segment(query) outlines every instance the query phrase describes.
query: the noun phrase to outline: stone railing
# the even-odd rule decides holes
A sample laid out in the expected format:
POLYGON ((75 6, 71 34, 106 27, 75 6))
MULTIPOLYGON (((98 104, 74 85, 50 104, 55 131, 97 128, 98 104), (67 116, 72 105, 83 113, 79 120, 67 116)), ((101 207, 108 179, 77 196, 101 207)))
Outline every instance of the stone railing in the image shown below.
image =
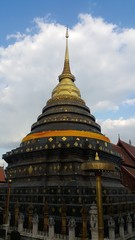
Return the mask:
MULTIPOLYGON (((61 240, 59 239, 68 240, 80 240, 83 238, 77 238, 75 235, 76 223, 75 219, 71 217, 67 220, 68 222, 67 230, 68 228, 68 233, 67 235, 57 234, 55 232, 55 222, 54 218, 50 216, 49 218, 48 225, 48 230, 47 232, 41 231, 38 230, 39 220, 38 214, 34 214, 32 218, 32 228, 31 230, 23 227, 24 225, 24 216, 21 212, 19 215, 18 222, 18 227, 10 227, 9 224, 0 226, 1 228, 5 229, 6 238, 7 236, 8 231, 9 233, 15 230, 19 232, 22 237, 26 237, 32 239, 55 240, 61 240)), ((135 215, 132 214, 128 212, 126 216, 120 215, 114 218, 109 216, 105 227, 108 228, 108 236, 106 236, 106 239, 110 240, 129 239, 135 236, 135 215)), ((90 212, 90 218, 89 222, 90 224, 91 240, 98 240, 98 233, 97 208, 95 204, 94 203, 91 207, 90 212)))

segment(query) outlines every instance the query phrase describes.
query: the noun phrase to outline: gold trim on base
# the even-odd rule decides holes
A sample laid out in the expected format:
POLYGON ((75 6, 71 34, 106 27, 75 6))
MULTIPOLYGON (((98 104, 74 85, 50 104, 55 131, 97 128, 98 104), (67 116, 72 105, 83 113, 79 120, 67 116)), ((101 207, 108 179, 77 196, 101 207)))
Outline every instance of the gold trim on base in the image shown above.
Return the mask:
POLYGON ((91 138, 104 141, 106 142, 110 142, 109 138, 101 134, 96 133, 92 132, 83 131, 73 130, 53 130, 55 131, 50 131, 34 133, 28 135, 22 139, 22 143, 23 142, 30 140, 41 138, 55 137, 59 136, 57 137, 69 136, 78 137, 82 137, 91 138))

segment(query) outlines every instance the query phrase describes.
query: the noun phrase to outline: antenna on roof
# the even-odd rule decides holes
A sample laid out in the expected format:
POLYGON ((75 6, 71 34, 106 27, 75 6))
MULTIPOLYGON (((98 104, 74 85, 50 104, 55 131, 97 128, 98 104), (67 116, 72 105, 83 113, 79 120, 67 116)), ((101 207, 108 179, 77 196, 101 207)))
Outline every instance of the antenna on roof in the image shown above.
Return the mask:
POLYGON ((131 139, 129 139, 129 144, 132 145, 131 139))
POLYGON ((118 140, 120 140, 120 134, 118 134, 118 140))

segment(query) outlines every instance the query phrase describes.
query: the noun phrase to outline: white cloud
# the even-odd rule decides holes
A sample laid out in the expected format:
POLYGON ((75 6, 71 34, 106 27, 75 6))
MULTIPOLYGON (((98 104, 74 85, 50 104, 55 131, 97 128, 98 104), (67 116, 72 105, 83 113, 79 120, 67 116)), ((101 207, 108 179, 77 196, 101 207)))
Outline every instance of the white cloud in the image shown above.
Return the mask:
POLYGON ((0 166, 4 167, 4 169, 7 165, 4 160, 0 160, 0 166))
POLYGON ((112 102, 108 100, 103 100, 105 101, 100 101, 95 104, 95 105, 91 107, 91 109, 94 113, 95 109, 97 111, 118 111, 119 107, 117 106, 112 102))
MULTIPOLYGON (((25 33, 12 34, 10 37, 15 37, 15 42, 6 47, 0 47, 0 137, 0 145, 8 150, 18 145, 22 138, 28 133, 33 122, 35 122, 42 109, 45 105, 47 100, 51 97, 51 93, 57 82, 58 75, 62 72, 65 47, 65 26, 43 20, 39 18, 35 20, 35 29, 26 29, 25 33)), ((88 15, 80 15, 78 23, 71 29, 69 29, 69 41, 70 63, 72 72, 76 77, 76 84, 80 89, 83 98, 92 111, 101 111, 105 119, 106 111, 110 110, 118 112, 121 104, 129 96, 134 95, 135 89, 135 47, 134 43, 135 39, 135 29, 118 29, 116 25, 106 23, 102 18, 94 18, 88 15)), ((102 123, 103 128, 103 132, 107 132, 109 137, 119 134, 122 126, 118 124, 120 120, 116 120, 116 126, 113 121, 113 132, 108 129, 109 119, 102 123)), ((123 128, 125 140, 131 137, 135 131, 133 124, 129 118, 129 125, 125 125, 123 128)))
POLYGON ((131 99, 125 99, 127 100, 123 101, 123 104, 128 104, 126 105, 134 106, 135 104, 135 98, 131 99))
POLYGON ((119 135, 120 137, 123 141, 127 141, 131 140, 132 144, 135 145, 135 137, 134 133, 135 129, 135 117, 131 117, 133 118, 125 119, 121 118, 113 120, 111 119, 106 119, 105 121, 99 120, 100 125, 101 123, 102 131, 106 134, 104 135, 110 136, 110 140, 114 143, 116 143, 118 140, 119 135))

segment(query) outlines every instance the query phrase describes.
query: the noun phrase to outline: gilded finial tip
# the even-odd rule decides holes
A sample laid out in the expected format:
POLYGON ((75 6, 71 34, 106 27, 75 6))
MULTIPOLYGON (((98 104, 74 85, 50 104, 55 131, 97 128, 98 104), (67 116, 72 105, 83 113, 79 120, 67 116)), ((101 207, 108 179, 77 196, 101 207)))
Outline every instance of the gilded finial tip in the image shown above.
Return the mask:
POLYGON ((67 25, 66 32, 66 38, 70 37, 69 36, 68 31, 68 27, 67 25))

